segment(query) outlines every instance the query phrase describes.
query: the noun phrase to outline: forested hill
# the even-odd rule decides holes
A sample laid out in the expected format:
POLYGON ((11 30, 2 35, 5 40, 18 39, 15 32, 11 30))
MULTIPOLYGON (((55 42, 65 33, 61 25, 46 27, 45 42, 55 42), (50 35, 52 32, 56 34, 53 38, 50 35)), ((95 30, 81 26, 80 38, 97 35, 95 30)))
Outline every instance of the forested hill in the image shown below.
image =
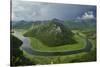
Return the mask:
POLYGON ((46 23, 42 23, 36 24, 38 23, 33 23, 33 24, 30 30, 25 33, 24 36, 30 37, 34 37, 40 40, 40 41, 48 46, 58 46, 66 44, 70 44, 75 43, 75 40, 73 40, 73 35, 74 35, 69 28, 66 27, 55 19, 54 19, 50 21, 49 21, 46 23))

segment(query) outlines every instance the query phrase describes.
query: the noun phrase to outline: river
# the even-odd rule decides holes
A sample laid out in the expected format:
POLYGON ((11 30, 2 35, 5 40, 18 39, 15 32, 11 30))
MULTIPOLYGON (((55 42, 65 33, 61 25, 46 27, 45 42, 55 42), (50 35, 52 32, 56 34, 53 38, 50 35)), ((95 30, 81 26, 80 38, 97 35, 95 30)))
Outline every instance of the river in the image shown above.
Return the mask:
POLYGON ((68 55, 75 54, 83 52, 87 52, 91 51, 92 45, 92 44, 86 37, 84 40, 84 45, 85 47, 81 49, 72 51, 58 52, 48 52, 38 51, 31 48, 29 38, 27 37, 25 37, 20 33, 16 31, 13 33, 14 36, 20 39, 23 43, 21 47, 20 48, 21 50, 27 52, 28 54, 40 56, 59 56, 68 55))

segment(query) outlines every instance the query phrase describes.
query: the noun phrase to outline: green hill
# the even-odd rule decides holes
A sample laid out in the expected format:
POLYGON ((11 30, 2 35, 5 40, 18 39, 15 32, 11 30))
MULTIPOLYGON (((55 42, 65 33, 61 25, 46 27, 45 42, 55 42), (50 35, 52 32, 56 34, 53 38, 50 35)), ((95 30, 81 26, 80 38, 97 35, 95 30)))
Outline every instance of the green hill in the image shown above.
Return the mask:
POLYGON ((75 35, 70 31, 71 30, 66 27, 64 27, 64 25, 60 23, 59 23, 57 19, 53 19, 53 20, 43 23, 44 22, 38 23, 40 24, 33 23, 32 27, 29 31, 24 34, 24 36, 29 37, 33 37, 39 40, 43 43, 48 46, 54 47, 55 46, 61 46, 63 44, 72 44, 77 42, 73 39, 73 35, 75 35))
POLYGON ((12 27, 15 29, 29 29, 31 26, 33 22, 31 21, 27 21, 21 20, 23 21, 12 21, 12 27))

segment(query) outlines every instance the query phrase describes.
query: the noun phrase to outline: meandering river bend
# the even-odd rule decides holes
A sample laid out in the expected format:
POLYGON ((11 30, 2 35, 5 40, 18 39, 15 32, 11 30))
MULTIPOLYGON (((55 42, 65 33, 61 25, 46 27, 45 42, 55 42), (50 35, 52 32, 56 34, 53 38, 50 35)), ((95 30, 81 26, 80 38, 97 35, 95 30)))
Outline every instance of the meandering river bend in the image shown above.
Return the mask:
POLYGON ((23 43, 21 47, 19 48, 22 50, 28 53, 28 54, 42 56, 59 56, 68 55, 75 54, 83 52, 87 52, 91 51, 92 45, 92 44, 86 37, 84 40, 84 45, 85 47, 81 49, 72 51, 58 52, 48 52, 38 51, 31 48, 29 38, 27 37, 25 37, 20 33, 16 31, 12 34, 15 36, 20 39, 23 43))

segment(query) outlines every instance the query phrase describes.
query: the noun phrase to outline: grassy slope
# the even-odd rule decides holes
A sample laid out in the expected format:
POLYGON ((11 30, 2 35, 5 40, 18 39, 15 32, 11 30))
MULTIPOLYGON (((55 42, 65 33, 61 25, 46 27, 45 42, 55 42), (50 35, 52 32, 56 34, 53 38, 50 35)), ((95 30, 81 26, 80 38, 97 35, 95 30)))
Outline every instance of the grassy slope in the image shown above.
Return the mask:
POLYGON ((75 37, 75 39, 79 42, 75 44, 69 44, 61 46, 55 47, 49 47, 45 45, 38 40, 32 37, 30 37, 30 40, 32 48, 33 49, 41 51, 45 51, 48 52, 46 51, 51 52, 49 51, 56 52, 60 52, 67 51, 76 50, 80 49, 84 47, 84 39, 80 37, 77 35, 73 36, 75 37))

